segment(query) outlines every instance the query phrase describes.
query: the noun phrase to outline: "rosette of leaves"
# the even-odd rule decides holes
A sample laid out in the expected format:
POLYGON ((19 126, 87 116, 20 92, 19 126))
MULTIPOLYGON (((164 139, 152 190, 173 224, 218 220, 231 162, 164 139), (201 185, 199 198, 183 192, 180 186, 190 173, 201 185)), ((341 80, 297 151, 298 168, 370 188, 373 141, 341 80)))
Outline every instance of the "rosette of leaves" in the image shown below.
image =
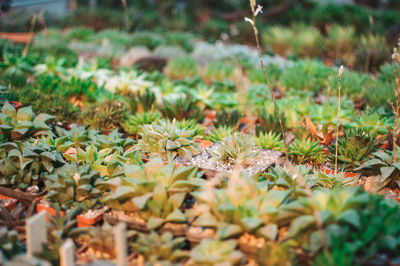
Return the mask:
POLYGON ((159 109, 163 116, 164 117, 170 119, 182 120, 185 119, 194 119, 200 121, 203 119, 204 115, 199 106, 195 102, 193 98, 189 95, 184 96, 178 96, 177 98, 169 99, 163 99, 163 105, 159 109))
POLYGON ((104 149, 111 148, 114 150, 119 150, 122 152, 133 146, 136 143, 134 139, 128 138, 124 138, 122 133, 119 133, 117 128, 107 135, 101 134, 93 134, 91 138, 91 143, 92 143, 97 147, 100 149, 104 149))
POLYGON ((44 147, 34 143, 32 144, 28 142, 23 143, 21 142, 8 142, 0 145, 0 171, 2 175, 1 183, 11 185, 20 189, 24 190, 31 186, 35 186, 36 185, 40 187, 43 184, 45 176, 52 173, 57 168, 62 166, 65 162, 60 152, 56 150, 50 151, 44 147))
POLYGON ((101 180, 99 173, 91 169, 89 165, 78 166, 75 162, 74 164, 67 164, 60 168, 54 173, 46 176, 45 184, 48 192, 45 199, 50 201, 59 203, 64 210, 74 206, 84 210, 95 209, 101 206, 99 200, 102 195, 100 191, 96 187, 101 180))
POLYGON ((260 150, 256 146, 253 140, 241 133, 235 133, 222 141, 221 144, 215 151, 212 151, 212 155, 218 160, 231 164, 249 165, 254 158, 259 154, 260 150))
POLYGON ((175 57, 169 60, 166 67, 165 66, 164 72, 166 76, 172 79, 188 78, 193 77, 198 74, 198 65, 196 61, 196 60, 189 56, 181 56, 179 57, 175 57))
POLYGON ((150 229, 159 228, 164 222, 186 222, 186 218, 180 209, 186 197, 187 193, 192 191, 203 184, 204 180, 197 177, 197 167, 191 166, 180 166, 175 169, 174 163, 164 164, 161 159, 153 159, 153 160, 141 166, 130 164, 125 165, 124 170, 124 176, 105 181, 101 184, 110 191, 103 199, 103 203, 118 210, 136 212, 147 221, 147 227, 150 229))
POLYGON ((86 106, 82 113, 80 118, 83 124, 89 126, 89 128, 104 131, 111 131, 115 129, 120 127, 125 118, 127 112, 127 108, 123 102, 117 100, 115 101, 111 100, 92 106, 86 106))
POLYGON ((289 146, 288 151, 289 155, 297 162, 301 164, 309 163, 316 164, 322 164, 324 160, 324 155, 325 155, 322 150, 323 148, 324 147, 320 146, 318 141, 311 141, 313 140, 306 138, 308 139, 296 139, 296 141, 289 146))
POLYGON ((2 134, 6 139, 11 140, 18 140, 33 136, 33 137, 52 134, 51 131, 51 127, 46 124, 55 118, 47 114, 40 114, 36 116, 33 112, 31 107, 25 107, 21 108, 17 111, 12 105, 7 102, 6 101, 2 107, 0 118, 0 129, 2 134))
POLYGON ((200 244, 193 248, 190 252, 190 259, 187 265, 196 265, 203 266, 224 264, 229 265, 240 265, 245 263, 246 259, 242 252, 236 250, 237 244, 235 240, 224 240, 203 239, 200 244))
POLYGON ((25 85, 27 80, 27 76, 32 72, 32 70, 27 57, 22 57, 18 55, 7 53, 3 55, 3 60, 0 64, 1 80, 7 85, 11 84, 13 86, 17 87, 21 87, 25 85))
POLYGON ((282 152, 285 152, 285 146, 280 134, 271 131, 266 133, 261 133, 257 136, 254 139, 255 142, 260 148, 268 150, 274 150, 282 152))
POLYGON ((184 157, 190 160, 192 156, 200 153, 198 145, 193 139, 195 136, 194 130, 176 127, 175 120, 171 122, 169 121, 159 120, 151 124, 142 126, 140 134, 141 138, 138 143, 138 147, 146 153, 161 156, 165 160, 171 161, 178 156, 184 157))
POLYGON ((368 160, 364 162, 361 166, 354 170, 360 171, 370 176, 375 175, 378 181, 378 185, 375 189, 378 191, 385 187, 390 186, 396 186, 400 188, 400 161, 394 161, 393 155, 392 151, 383 150, 372 153, 372 157, 368 160))
POLYGON ((61 153, 63 153, 74 144, 73 143, 67 136, 57 137, 53 136, 55 135, 49 135, 47 136, 43 136, 37 140, 37 145, 40 146, 49 151, 53 151, 57 150, 61 153))
POLYGON ((355 122, 349 123, 345 126, 347 127, 354 128, 360 128, 364 131, 371 135, 384 134, 388 133, 387 132, 387 128, 391 127, 392 123, 393 122, 388 119, 383 117, 379 113, 375 112, 371 113, 364 112, 355 122))
POLYGON ((243 115, 236 110, 228 111, 225 110, 225 109, 221 111, 223 112, 218 112, 216 113, 214 125, 216 128, 224 126, 229 127, 235 128, 238 124, 240 120, 243 115))
MULTIPOLYGON (((338 167, 341 169, 354 169, 360 166, 365 162, 372 156, 372 152, 376 151, 378 147, 379 141, 376 140, 376 135, 370 135, 361 129, 357 128, 353 129, 345 130, 343 136, 339 137, 338 142, 338 167)), ((331 152, 329 157, 331 164, 334 164, 335 158, 336 145, 334 144, 329 147, 331 152)))
MULTIPOLYGON (((325 230, 330 231, 338 226, 349 226, 354 230, 365 230, 361 227, 362 210, 366 208, 370 198, 369 194, 356 187, 350 188, 336 188, 332 190, 318 190, 313 192, 311 200, 309 197, 303 197, 287 204, 280 206, 277 218, 278 224, 283 224, 290 223, 290 227, 286 238, 292 238, 298 245, 307 250, 315 252, 319 250, 323 245, 317 219, 320 219, 320 223, 325 230)), ((327 243, 330 244, 330 239, 327 239, 327 243)))
POLYGON ((305 166, 301 165, 297 165, 291 168, 285 167, 279 165, 270 168, 268 173, 263 173, 259 178, 259 180, 264 180, 270 189, 276 188, 288 190, 295 198, 308 195, 307 194, 305 189, 307 184, 310 187, 314 186, 314 181, 310 173, 311 169, 305 166))
POLYGON ((145 112, 149 112, 153 110, 154 110, 154 106, 156 102, 156 96, 154 92, 148 88, 147 87, 145 91, 141 93, 140 91, 136 92, 137 93, 131 96, 130 95, 129 101, 130 109, 132 113, 141 112, 139 113, 145 112))
POLYGON ((147 125, 151 124, 156 121, 160 118, 160 114, 159 113, 150 111, 150 112, 139 113, 135 113, 135 115, 128 116, 128 118, 124 121, 122 125, 124 130, 128 133, 131 134, 138 134, 138 133, 143 125, 147 125))
POLYGON ((163 265, 168 265, 180 262, 184 259, 189 257, 189 253, 180 249, 185 245, 185 237, 180 237, 174 238, 171 232, 165 232, 160 235, 153 231, 149 234, 140 233, 135 241, 130 245, 134 251, 143 256, 148 265, 160 264, 163 265))
POLYGON ((209 134, 205 136, 205 139, 213 142, 217 142, 227 138, 233 134, 234 130, 234 128, 232 127, 225 126, 221 126, 212 130, 209 134))
POLYGON ((238 236, 245 232, 258 235, 270 240, 276 240, 277 234, 277 227, 274 221, 278 208, 290 195, 290 190, 268 190, 268 183, 264 181, 260 182, 246 176, 236 177, 230 177, 226 188, 213 190, 205 187, 200 191, 196 191, 191 193, 196 200, 196 204, 193 209, 187 210, 186 215, 193 226, 216 228, 218 238, 224 239, 238 236), (208 207, 202 208, 203 205, 208 207))
POLYGON ((38 64, 34 66, 35 76, 45 76, 56 77, 60 77, 65 78, 63 77, 67 76, 66 60, 65 58, 57 58, 53 56, 47 56, 42 64, 38 64))
POLYGON ((98 136, 98 131, 94 130, 87 129, 83 126, 79 126, 74 124, 70 130, 67 130, 61 127, 56 127, 56 134, 60 137, 66 137, 72 142, 74 146, 77 146, 83 148, 90 145, 92 140, 94 139, 97 134, 98 136))

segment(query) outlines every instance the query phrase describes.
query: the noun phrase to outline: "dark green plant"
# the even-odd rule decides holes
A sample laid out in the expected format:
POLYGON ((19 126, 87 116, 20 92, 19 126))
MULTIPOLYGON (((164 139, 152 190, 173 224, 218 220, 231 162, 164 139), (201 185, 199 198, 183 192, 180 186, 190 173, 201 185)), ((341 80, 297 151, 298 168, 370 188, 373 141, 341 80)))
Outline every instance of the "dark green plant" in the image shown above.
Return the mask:
MULTIPOLYGON (((358 128, 354 129, 345 130, 343 136, 339 137, 338 142, 338 165, 339 169, 354 169, 360 166, 370 158, 371 158, 373 152, 377 150, 379 141, 376 140, 376 135, 371 135, 358 128)), ((332 144, 329 148, 331 152, 328 158, 332 164, 335 160, 336 145, 332 144)))
POLYGON ((123 123, 122 125, 125 131, 130 134, 138 134, 140 131, 142 126, 151 124, 152 123, 158 120, 160 117, 159 113, 149 111, 151 112, 137 113, 135 115, 129 116, 127 118, 123 123))
POLYGON ((312 163, 312 164, 316 164, 318 165, 323 163, 324 159, 324 154, 322 151, 323 147, 319 145, 319 141, 313 141, 310 139, 296 139, 296 141, 289 146, 288 151, 289 155, 293 158, 293 160, 301 164, 312 163))
POLYGON ((175 99, 163 99, 163 105, 159 109, 162 114, 165 118, 172 119, 180 120, 187 119, 194 119, 200 121, 203 119, 204 115, 201 111, 201 109, 197 106, 195 102, 190 95, 188 95, 183 97, 179 97, 175 99))
POLYGON ((260 148, 268 150, 274 150, 282 152, 285 152, 285 146, 283 141, 278 133, 275 133, 271 131, 266 133, 261 133, 257 136, 253 138, 255 142, 260 148))
POLYGON ((156 96, 148 87, 143 93, 137 92, 137 94, 135 95, 130 96, 129 100, 130 108, 130 109, 132 113, 141 112, 148 112, 153 110, 156 102, 156 96))
POLYGON ((86 41, 90 41, 90 40, 95 34, 94 30, 84 27, 74 27, 69 30, 66 35, 65 38, 69 40, 86 41))

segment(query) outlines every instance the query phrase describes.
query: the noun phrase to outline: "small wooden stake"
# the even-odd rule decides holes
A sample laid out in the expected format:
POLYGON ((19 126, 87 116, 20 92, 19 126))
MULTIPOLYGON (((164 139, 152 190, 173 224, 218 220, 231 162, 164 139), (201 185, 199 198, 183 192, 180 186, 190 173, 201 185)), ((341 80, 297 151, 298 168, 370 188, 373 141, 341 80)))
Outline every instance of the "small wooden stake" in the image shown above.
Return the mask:
POLYGON ((28 257, 34 257, 34 255, 42 252, 42 245, 47 243, 47 225, 46 220, 47 212, 41 212, 36 215, 29 218, 26 222, 26 232, 27 240, 26 238, 27 254, 28 257))
POLYGON ((60 248, 60 265, 63 266, 75 266, 74 255, 74 251, 75 247, 73 242, 72 239, 67 239, 60 248))
POLYGON ((127 260, 127 250, 126 229, 126 224, 124 223, 120 223, 114 227, 114 236, 115 242, 117 266, 126 266, 128 265, 127 260))

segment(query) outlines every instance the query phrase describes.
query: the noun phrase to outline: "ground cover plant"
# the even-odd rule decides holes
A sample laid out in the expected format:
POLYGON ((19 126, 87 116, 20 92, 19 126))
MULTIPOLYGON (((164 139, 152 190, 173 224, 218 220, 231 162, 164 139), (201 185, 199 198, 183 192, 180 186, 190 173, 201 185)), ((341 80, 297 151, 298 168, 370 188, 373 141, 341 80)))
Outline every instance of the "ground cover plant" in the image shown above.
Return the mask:
POLYGON ((282 1, 276 6, 267 1, 229 1, 229 6, 213 1, 197 1, 180 6, 173 3, 158 8, 147 1, 123 2, 125 6, 114 10, 121 2, 99 1, 99 8, 86 8, 84 1, 78 1, 78 8, 62 24, 32 25, 33 37, 26 45, 0 40, 0 261, 11 264, 60 263, 60 247, 69 242, 76 248, 72 257, 77 265, 114 263, 122 257, 130 265, 396 265, 400 260, 400 166, 399 162, 400 68, 399 43, 392 39, 396 32, 395 1, 363 1, 367 6, 328 4, 282 1), (30 235, 25 230, 28 218, 44 210, 48 211, 47 226, 42 228, 48 237, 41 253, 32 258, 25 257, 30 235), (370 6, 379 2, 380 8, 370 6))

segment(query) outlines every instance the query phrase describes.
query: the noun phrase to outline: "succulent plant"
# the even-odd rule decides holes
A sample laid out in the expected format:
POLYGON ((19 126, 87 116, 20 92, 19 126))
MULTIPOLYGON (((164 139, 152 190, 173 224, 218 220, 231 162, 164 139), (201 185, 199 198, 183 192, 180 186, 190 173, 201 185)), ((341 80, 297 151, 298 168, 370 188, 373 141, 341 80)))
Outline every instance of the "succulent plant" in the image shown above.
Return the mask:
POLYGON ((230 164, 249 165, 253 159, 258 155, 259 151, 256 147, 255 143, 252 139, 247 137, 241 133, 235 133, 222 141, 220 147, 211 153, 217 159, 225 162, 230 164))
POLYGON ((197 143, 194 142, 193 138, 195 137, 193 129, 185 129, 177 127, 175 123, 175 120, 171 122, 169 121, 159 120, 149 125, 143 125, 140 134, 141 138, 138 143, 139 148, 150 155, 153 154, 161 156, 165 160, 173 160, 175 157, 180 156, 189 159, 194 155, 200 153, 197 143))
POLYGON ((9 140, 19 140, 27 137, 34 136, 48 135, 51 134, 51 127, 46 124, 55 118, 47 114, 40 114, 37 116, 34 114, 31 107, 25 107, 21 108, 17 111, 12 105, 7 102, 5 102, 1 109, 0 120, 0 125, 1 133, 9 140))
POLYGON ((263 149, 270 150, 274 150, 282 152, 285 152, 285 146, 283 141, 278 133, 275 133, 271 131, 267 133, 260 133, 258 136, 254 137, 254 142, 255 140, 256 145, 263 149))
POLYGON ((365 71, 376 70, 384 63, 386 58, 389 54, 388 44, 386 40, 383 36, 376 34, 368 34, 370 35, 362 36, 360 39, 359 47, 357 57, 357 61, 359 69, 361 69, 365 71))
POLYGON ((5 256, 6 259, 11 259, 15 256, 22 252, 22 245, 18 239, 18 234, 16 231, 12 230, 8 230, 8 228, 4 227, 0 227, 0 255, 2 259, 2 263, 3 261, 5 256))
POLYGON ((141 112, 139 113, 152 111, 154 109, 154 105, 156 101, 156 96, 149 88, 145 88, 147 89, 142 93, 139 91, 135 94, 137 95, 132 95, 129 100, 130 105, 130 109, 132 113, 141 112))
POLYGON ((69 209, 72 205, 84 210, 93 209, 101 206, 99 200, 102 195, 100 191, 95 186, 102 180, 96 171, 91 170, 90 165, 79 166, 75 163, 73 164, 67 164, 60 168, 54 173, 46 176, 45 184, 48 191, 48 193, 45 198, 50 201, 59 203, 64 209, 69 209))
POLYGON ((166 67, 164 70, 165 75, 170 78, 173 79, 177 79, 195 76, 198 72, 198 67, 197 63, 192 57, 186 56, 180 56, 182 57, 177 57, 173 58, 168 62, 166 67))
POLYGON ((363 230, 360 226, 360 219, 361 211, 366 207, 369 200, 369 194, 355 187, 350 188, 336 188, 332 190, 318 190, 313 192, 311 199, 307 197, 302 197, 297 200, 281 206, 277 219, 279 224, 292 221, 288 233, 287 238, 292 238, 306 249, 314 252, 319 250, 322 246, 321 235, 318 229, 316 214, 320 217, 323 228, 329 232, 335 226, 348 225, 356 230, 363 230))
POLYGON ((73 27, 75 28, 71 28, 67 33, 65 37, 69 40, 88 41, 95 35, 95 31, 92 29, 84 27, 73 27))
POLYGON ((353 65, 355 61, 356 57, 354 50, 357 44, 356 33, 354 27, 348 26, 332 25, 329 30, 328 36, 325 40, 325 44, 327 53, 329 57, 334 59, 339 62, 342 61, 346 63, 346 65, 353 65))
POLYGON ((123 102, 119 101, 108 101, 103 103, 92 106, 86 106, 84 110, 81 115, 81 119, 84 124, 89 126, 92 129, 96 129, 104 131, 110 131, 116 128, 120 127, 126 115, 127 109, 123 102))
POLYGON ((158 120, 160 117, 159 113, 150 111, 151 112, 137 113, 134 115, 130 116, 124 121, 122 125, 125 131, 130 134, 138 134, 140 131, 142 126, 151 124, 152 123, 158 120))
POLYGON ((262 37, 263 41, 272 51, 281 56, 285 56, 289 55, 293 53, 293 47, 291 43, 294 38, 295 34, 295 32, 290 28, 282 26, 271 26, 268 30, 262 37))
POLYGON ((24 190, 31 186, 40 186, 44 183, 44 178, 47 174, 51 174, 56 168, 60 167, 65 163, 60 152, 56 150, 47 150, 46 147, 42 146, 37 143, 8 142, 0 145, 0 163, 1 165, 0 169, 2 178, 1 181, 2 184, 8 184, 18 188, 24 190))
MULTIPOLYGON (((377 141, 375 135, 371 135, 365 132, 361 129, 357 128, 358 129, 353 129, 345 130, 343 136, 339 137, 338 142, 338 167, 341 169, 354 169, 360 166, 370 158, 372 153, 377 150, 379 141, 377 141)), ((332 155, 328 156, 332 165, 335 161, 335 157, 336 145, 334 144, 329 147, 332 155)))
POLYGON ((185 51, 189 53, 193 51, 194 47, 193 38, 192 36, 186 33, 176 32, 170 32, 166 34, 165 39, 167 45, 173 45, 182 47, 185 51))
POLYGON ((361 165, 356 170, 367 174, 370 176, 374 174, 379 181, 378 185, 374 190, 378 191, 387 186, 395 185, 400 188, 400 162, 395 162, 393 156, 393 152, 383 150, 372 153, 372 157, 361 165))
POLYGON ((302 163, 300 164, 310 163, 321 164, 324 160, 324 154, 322 151, 323 147, 319 145, 319 141, 313 141, 310 139, 297 139, 296 141, 289 146, 288 151, 289 155, 297 162, 302 163))
POLYGON ((59 77, 64 78, 67 74, 66 63, 66 59, 62 58, 57 58, 53 56, 47 56, 45 59, 44 63, 40 64, 38 64, 34 66, 35 76, 42 76, 59 77))
POLYGON ((247 176, 231 176, 227 183, 226 187, 215 189, 205 186, 199 191, 195 191, 191 193, 196 200, 195 206, 191 209, 186 211, 186 215, 189 221, 193 226, 197 226, 216 229, 216 237, 224 239, 236 237, 245 232, 259 236, 270 240, 275 241, 277 236, 277 228, 274 221, 279 206, 289 197, 291 190, 269 190, 269 181, 259 181, 247 176))
MULTIPOLYGON (((109 260, 115 259, 116 255, 115 250, 115 244, 114 231, 112 226, 105 222, 102 226, 98 227, 93 226, 84 228, 79 231, 79 238, 82 243, 87 246, 87 254, 94 257, 98 259, 109 260)), ((129 232, 123 237, 130 238, 131 231, 129 232)))
POLYGON ((224 62, 218 61, 214 61, 207 65, 207 66, 203 75, 202 75, 206 82, 218 81, 221 82, 232 77, 234 69, 230 64, 224 62))
POLYGON ((104 181, 102 185, 107 187, 111 191, 104 197, 103 201, 106 205, 119 210, 131 211, 139 211, 139 215, 147 221, 147 227, 151 229, 156 228, 167 222, 185 222, 186 218, 180 209, 188 192, 202 185, 204 181, 196 177, 197 171, 197 167, 190 166, 188 167, 180 166, 175 169, 173 162, 166 165, 159 159, 154 159, 142 166, 132 165, 125 165, 124 170, 124 176, 104 181))
POLYGON ((17 87, 21 87, 25 85, 27 79, 27 75, 32 72, 29 62, 26 57, 22 57, 18 55, 10 54, 3 54, 3 60, 0 64, 0 72, 2 76, 1 80, 7 85, 11 84, 13 86, 17 87))
POLYGON ((179 262, 183 259, 189 257, 189 254, 181 249, 185 241, 185 237, 180 237, 174 238, 171 232, 165 232, 160 235, 153 231, 149 234, 140 233, 137 238, 135 242, 130 245, 137 253, 143 256, 147 263, 152 264, 158 264, 158 263, 163 265, 171 263, 175 263, 179 262))
POLYGON ((158 35, 155 33, 143 31, 141 32, 136 32, 132 35, 131 44, 131 45, 136 46, 144 46, 152 50, 158 46, 162 43, 162 37, 158 35))
MULTIPOLYGON (((274 132, 278 134, 282 134, 281 128, 280 124, 279 119, 275 112, 271 114, 264 108, 263 108, 260 115, 259 114, 260 121, 259 125, 256 125, 256 133, 260 135, 260 132, 274 132)), ((282 123, 284 127, 284 130, 286 130, 286 116, 282 113, 281 115, 282 123)))
POLYGON ((193 248, 190 253, 190 259, 187 265, 197 265, 201 266, 222 264, 223 263, 229 265, 240 265, 244 263, 245 259, 244 255, 240 251, 236 250, 235 251, 237 244, 235 240, 224 240, 226 241, 207 239, 203 239, 200 244, 193 248))
POLYGON ((60 137, 66 137, 69 139, 68 140, 72 141, 73 145, 82 148, 90 145, 91 141, 98 132, 98 131, 86 129, 84 126, 80 126, 73 124, 70 130, 67 130, 61 127, 56 127, 56 134, 60 137))
POLYGON ((294 48, 293 46, 294 53, 302 57, 306 57, 311 58, 320 56, 324 49, 324 45, 322 37, 320 33, 315 27, 303 25, 296 25, 295 30, 297 34, 294 39, 294 48))
POLYGON ((226 138, 227 138, 233 134, 234 130, 234 128, 226 126, 222 126, 214 129, 204 138, 213 142, 223 141, 222 140, 226 138))
POLYGON ((200 121, 203 119, 204 115, 200 107, 196 104, 194 100, 189 94, 183 97, 179 97, 175 99, 163 99, 163 105, 159 109, 163 116, 169 119, 183 120, 184 119, 194 119, 200 121))
POLYGON ((228 111, 227 112, 224 108, 222 111, 223 112, 217 112, 216 115, 216 120, 214 123, 214 125, 216 128, 224 126, 235 128, 238 124, 242 116, 243 115, 236 110, 228 111))
POLYGON ((381 135, 387 133, 387 128, 391 128, 390 127, 392 123, 388 118, 382 117, 379 113, 375 112, 371 113, 363 112, 361 116, 354 122, 350 123, 347 124, 346 127, 359 128, 371 135, 376 135, 380 134, 381 135))

